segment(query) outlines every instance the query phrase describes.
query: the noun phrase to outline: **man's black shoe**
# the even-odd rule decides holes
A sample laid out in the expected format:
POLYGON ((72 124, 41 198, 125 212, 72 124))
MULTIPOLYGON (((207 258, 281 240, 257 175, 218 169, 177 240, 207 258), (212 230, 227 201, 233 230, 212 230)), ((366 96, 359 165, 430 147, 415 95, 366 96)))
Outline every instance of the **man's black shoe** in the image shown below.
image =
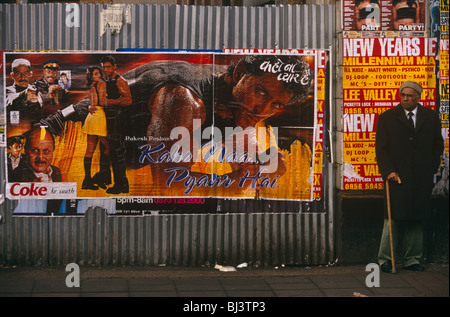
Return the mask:
POLYGON ((103 189, 106 189, 108 184, 109 186, 111 183, 111 174, 109 170, 105 171, 100 171, 95 174, 92 178, 92 182, 96 185, 103 189))
POLYGON ((115 195, 122 193, 129 193, 129 188, 128 184, 118 185, 120 184, 116 184, 112 187, 108 188, 106 192, 109 194, 117 194, 115 195))
POLYGON ((82 183, 82 189, 93 190, 98 190, 98 187, 91 181, 93 180, 89 178, 85 178, 82 183))
POLYGON ((425 270, 424 267, 423 267, 419 264, 414 264, 407 266, 402 269, 404 269, 413 271, 422 272, 425 270))
POLYGON ((387 260, 389 261, 385 261, 383 264, 382 263, 380 267, 382 271, 388 273, 392 273, 392 265, 391 261, 387 260))

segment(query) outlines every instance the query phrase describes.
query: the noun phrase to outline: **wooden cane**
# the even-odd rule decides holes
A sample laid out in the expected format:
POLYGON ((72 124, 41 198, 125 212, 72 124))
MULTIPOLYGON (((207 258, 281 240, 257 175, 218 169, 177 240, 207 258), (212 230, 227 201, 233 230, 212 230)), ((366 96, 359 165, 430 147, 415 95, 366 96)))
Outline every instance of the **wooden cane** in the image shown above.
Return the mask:
MULTIPOLYGON (((394 250, 393 244, 392 227, 391 211, 390 196, 389 184, 389 180, 386 180, 386 188, 388 216, 389 233, 390 239, 391 258, 392 266, 392 273, 396 273, 395 265, 394 250)), ((400 185, 401 181, 399 177, 397 177, 397 180, 400 185)))

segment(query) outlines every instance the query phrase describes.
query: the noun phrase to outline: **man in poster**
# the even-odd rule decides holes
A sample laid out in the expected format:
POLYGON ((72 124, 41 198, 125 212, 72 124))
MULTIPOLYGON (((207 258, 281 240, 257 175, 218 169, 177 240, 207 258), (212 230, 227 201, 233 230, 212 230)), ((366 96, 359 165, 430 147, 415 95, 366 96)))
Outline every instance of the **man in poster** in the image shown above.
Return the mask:
POLYGON ((33 83, 37 88, 39 92, 42 97, 42 108, 43 116, 52 114, 61 109, 65 107, 66 90, 62 89, 59 83, 59 73, 60 65, 57 60, 49 60, 43 63, 42 78, 41 78, 33 83))
POLYGON ((52 163, 55 144, 53 136, 44 128, 33 128, 30 132, 26 134, 25 145, 25 157, 20 162, 18 166, 13 170, 9 176, 9 182, 62 182, 62 176, 59 168, 50 164, 52 163))
MULTIPOLYGON (((180 62, 170 65, 165 65, 165 73, 161 73, 162 65, 150 65, 145 75, 153 74, 152 77, 163 79, 155 87, 148 106, 153 116, 147 130, 148 143, 154 148, 161 143, 158 138, 170 139, 170 132, 177 127, 185 127, 189 131, 195 131, 194 119, 200 119, 202 127, 213 126, 221 131, 223 136, 226 127, 233 128, 239 127, 243 129, 253 127, 283 110, 291 101, 302 100, 307 97, 310 83, 310 76, 307 64, 300 56, 278 56, 260 55, 242 57, 234 62, 214 77, 204 77, 204 70, 196 65, 180 62), (162 120, 169 116, 171 120, 162 120), (215 86, 213 91, 212 82, 215 86)), ((244 173, 252 167, 255 171, 259 168, 256 164, 230 164, 230 172, 244 173)), ((284 165, 281 153, 278 153, 279 160, 278 173, 283 175, 284 165)), ((170 148, 176 141, 172 140, 164 142, 166 150, 170 148)), ((248 143, 257 141, 249 139, 248 143)), ((187 164, 190 168, 193 162, 187 164)), ((268 149, 259 149, 260 152, 268 149)))
POLYGON ((7 147, 8 151, 7 160, 7 167, 8 175, 16 168, 18 167, 23 156, 22 154, 23 140, 24 136, 12 136, 14 137, 9 137, 7 140, 7 147))
MULTIPOLYGON (((437 114, 432 110, 423 106, 419 102, 423 89, 421 85, 413 81, 404 81, 400 87, 399 91, 401 98, 400 104, 380 115, 378 119, 376 139, 376 154, 378 166, 383 179, 389 181, 392 215, 392 225, 394 248, 395 249, 399 240, 403 242, 403 268, 416 271, 423 271, 424 269, 420 264, 420 259, 423 254, 423 221, 430 216, 431 204, 431 193, 433 186, 433 177, 439 167, 440 159, 444 146, 441 131, 441 123, 437 114)), ((378 261, 383 271, 392 272, 388 219, 385 219, 378 257, 378 261)))
POLYGON ((31 62, 23 58, 18 58, 13 61, 11 65, 11 72, 10 74, 14 81, 13 85, 6 87, 6 99, 5 103, 8 117, 8 122, 13 125, 18 125, 27 121, 31 124, 40 120, 40 112, 42 104, 42 99, 35 86, 32 86, 30 82, 33 75, 31 68, 31 62))
MULTIPOLYGON (((123 115, 124 109, 132 104, 132 96, 127 81, 122 78, 116 71, 117 65, 113 56, 106 56, 101 61, 102 66, 106 79, 107 100, 104 108, 106 119, 108 135, 108 139, 111 155, 111 160, 114 178, 114 186, 107 189, 107 193, 112 194, 129 193, 129 183, 126 174, 126 163, 124 139, 124 121, 126 120, 123 115)), ((100 160, 100 167, 101 165, 100 175, 109 173, 109 168, 107 158, 103 155, 100 160)), ((93 179, 95 183, 98 177, 94 175, 93 179)))
MULTIPOLYGON (((34 182, 46 183, 53 182, 62 182, 63 180, 61 170, 56 166, 52 164, 55 147, 55 141, 53 135, 46 129, 42 127, 34 127, 25 134, 25 155, 20 161, 19 165, 8 175, 9 179, 9 182, 21 183, 34 182)), ((47 199, 45 209, 47 214, 55 214, 59 213, 63 200, 59 199, 47 199)), ((76 206, 76 201, 71 200, 67 202, 69 207, 71 204, 76 206)), ((67 213, 73 213, 73 209, 67 208, 67 213)))

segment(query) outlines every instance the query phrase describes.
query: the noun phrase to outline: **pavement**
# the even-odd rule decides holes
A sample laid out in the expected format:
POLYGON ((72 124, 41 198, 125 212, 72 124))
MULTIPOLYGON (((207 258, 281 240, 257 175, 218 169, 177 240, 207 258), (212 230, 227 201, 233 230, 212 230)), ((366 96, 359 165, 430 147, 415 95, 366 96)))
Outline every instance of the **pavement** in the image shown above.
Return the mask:
POLYGON ((16 266, 0 266, 0 297, 159 297, 182 298, 217 297, 248 298, 315 297, 449 297, 449 264, 427 264, 424 272, 412 272, 399 268, 395 274, 386 273, 370 268, 366 271, 366 265, 345 265, 305 267, 288 266, 272 267, 255 267, 233 268, 237 271, 225 272, 212 266, 190 267, 166 266, 137 266, 127 267, 79 266, 79 278, 76 277, 76 270, 64 266, 38 267, 16 266), (71 287, 66 286, 66 278, 69 284, 79 282, 71 287))

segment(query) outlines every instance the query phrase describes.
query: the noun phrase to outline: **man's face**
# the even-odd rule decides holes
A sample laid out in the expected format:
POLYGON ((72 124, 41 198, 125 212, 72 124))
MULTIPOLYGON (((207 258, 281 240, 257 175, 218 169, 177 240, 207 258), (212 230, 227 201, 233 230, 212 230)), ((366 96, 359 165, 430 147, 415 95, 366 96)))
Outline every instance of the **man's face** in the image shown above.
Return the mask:
POLYGON ((44 68, 43 73, 43 75, 46 80, 49 84, 55 84, 58 78, 58 70, 54 68, 44 68))
POLYGON ((413 89, 408 87, 401 90, 400 94, 401 102, 401 106, 406 110, 414 110, 417 106, 419 102, 420 97, 416 91, 413 89))
POLYGON ((15 67, 14 71, 11 74, 11 76, 14 80, 15 84, 16 84, 21 87, 26 88, 27 88, 32 76, 32 72, 27 65, 21 65, 16 67, 15 67))
POLYGON ((15 143, 11 145, 10 148, 11 155, 15 157, 18 157, 22 148, 22 144, 16 143, 15 143))
POLYGON ((292 96, 292 92, 284 87, 282 81, 277 80, 277 75, 270 73, 265 73, 258 75, 244 74, 239 80, 233 90, 233 96, 234 100, 240 107, 235 110, 233 114, 237 125, 243 128, 254 126, 258 122, 267 119, 282 109, 292 96))
POLYGON ((115 73, 116 69, 116 65, 114 65, 109 62, 104 62, 106 63, 102 63, 102 66, 105 76, 110 77, 115 73))
POLYGON ((41 134, 39 130, 35 130, 30 137, 31 144, 28 151, 29 163, 34 171, 43 173, 47 173, 53 158, 54 146, 52 138, 50 134, 46 132, 43 139, 41 139, 41 134))

